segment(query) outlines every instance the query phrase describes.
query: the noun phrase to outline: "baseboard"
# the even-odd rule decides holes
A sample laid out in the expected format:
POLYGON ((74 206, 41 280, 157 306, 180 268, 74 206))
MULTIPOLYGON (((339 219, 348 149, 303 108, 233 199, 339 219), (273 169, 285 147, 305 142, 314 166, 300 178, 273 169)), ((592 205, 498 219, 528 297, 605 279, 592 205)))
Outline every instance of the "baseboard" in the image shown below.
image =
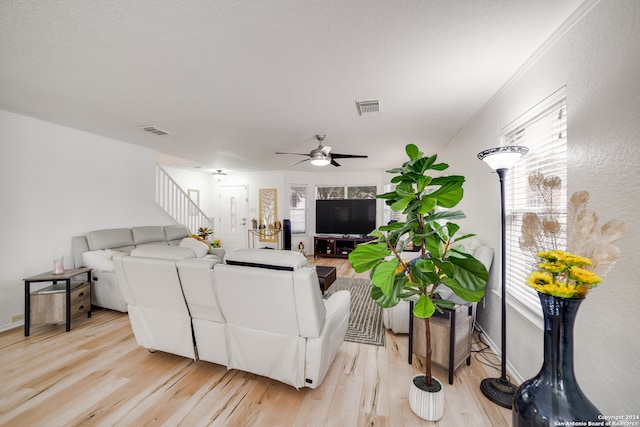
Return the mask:
MULTIPOLYGON (((501 359, 502 355, 495 343, 491 339, 487 333, 483 330, 479 323, 476 323, 476 327, 479 331, 482 336, 483 336, 483 340, 489 347, 494 354, 501 359)), ((507 373, 510 377, 512 383, 516 385, 520 384, 525 380, 514 368, 507 359, 506 363, 506 367, 507 373)))

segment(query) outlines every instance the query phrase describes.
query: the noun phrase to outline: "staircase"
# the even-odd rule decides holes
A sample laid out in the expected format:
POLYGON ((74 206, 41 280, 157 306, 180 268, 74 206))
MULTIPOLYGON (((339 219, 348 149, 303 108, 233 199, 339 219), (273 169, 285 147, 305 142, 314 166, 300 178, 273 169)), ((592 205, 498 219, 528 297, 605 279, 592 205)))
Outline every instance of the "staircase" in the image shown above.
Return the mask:
POLYGON ((197 233, 198 228, 202 227, 206 227, 213 230, 213 223, 199 207, 190 199, 185 191, 158 165, 156 165, 156 203, 176 221, 176 223, 186 225, 192 233, 197 233))

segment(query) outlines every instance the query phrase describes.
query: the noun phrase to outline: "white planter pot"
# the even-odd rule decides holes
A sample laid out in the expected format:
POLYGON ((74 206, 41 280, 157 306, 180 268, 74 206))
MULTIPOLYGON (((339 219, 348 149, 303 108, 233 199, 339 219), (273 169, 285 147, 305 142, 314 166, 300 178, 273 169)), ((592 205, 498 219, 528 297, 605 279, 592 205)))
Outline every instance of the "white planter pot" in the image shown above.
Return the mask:
POLYGON ((419 417, 425 420, 432 421, 437 421, 443 416, 444 410, 444 388, 441 382, 434 377, 432 377, 432 381, 437 381, 440 385, 440 390, 432 392, 424 390, 415 385, 415 381, 418 377, 424 379, 425 375, 424 374, 420 374, 413 377, 410 386, 409 401, 412 411, 419 417))

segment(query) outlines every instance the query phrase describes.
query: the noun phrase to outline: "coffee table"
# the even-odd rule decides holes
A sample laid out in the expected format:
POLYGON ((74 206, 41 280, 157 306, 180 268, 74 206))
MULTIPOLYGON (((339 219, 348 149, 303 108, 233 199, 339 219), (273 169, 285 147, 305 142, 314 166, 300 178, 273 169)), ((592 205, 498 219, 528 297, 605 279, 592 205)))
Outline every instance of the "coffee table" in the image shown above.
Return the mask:
POLYGON ((323 294, 336 279, 336 268, 331 266, 316 266, 317 276, 318 274, 320 288, 323 294))

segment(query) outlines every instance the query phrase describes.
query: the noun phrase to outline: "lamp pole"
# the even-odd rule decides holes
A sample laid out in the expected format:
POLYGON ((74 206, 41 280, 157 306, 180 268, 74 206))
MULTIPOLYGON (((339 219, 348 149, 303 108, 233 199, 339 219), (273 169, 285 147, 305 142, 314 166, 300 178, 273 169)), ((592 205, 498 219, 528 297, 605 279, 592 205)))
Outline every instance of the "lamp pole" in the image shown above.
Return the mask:
POLYGON ((486 378, 481 381, 480 388, 484 395, 493 402, 508 409, 512 408, 516 386, 509 381, 506 374, 506 357, 507 351, 506 336, 506 222, 504 181, 509 167, 528 152, 528 148, 520 146, 504 146, 485 150, 478 154, 478 158, 484 161, 495 170, 499 177, 500 185, 501 231, 501 314, 501 373, 500 378, 486 378))

